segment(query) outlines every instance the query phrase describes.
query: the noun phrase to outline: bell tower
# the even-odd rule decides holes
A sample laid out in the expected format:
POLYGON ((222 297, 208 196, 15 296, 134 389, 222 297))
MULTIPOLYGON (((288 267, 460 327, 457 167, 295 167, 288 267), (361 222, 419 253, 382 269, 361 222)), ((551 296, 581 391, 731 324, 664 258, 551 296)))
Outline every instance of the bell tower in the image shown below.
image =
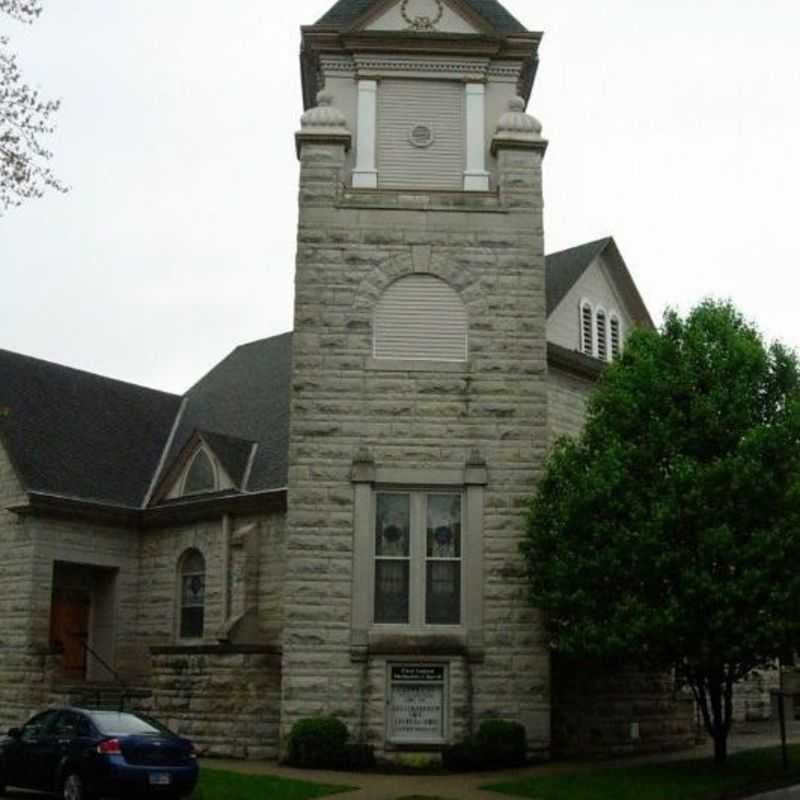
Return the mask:
POLYGON ((418 749, 430 753, 475 731, 483 718, 507 718, 525 724, 530 747, 546 751, 550 740, 549 654, 538 614, 527 605, 520 545, 525 504, 533 492, 547 445, 545 264, 542 222, 542 163, 546 148, 539 123, 525 112, 535 77, 540 34, 529 31, 495 0, 340 0, 317 23, 303 28, 301 58, 305 111, 297 137, 300 177, 288 497, 282 734, 300 717, 333 713, 347 723, 353 739, 371 744, 386 758, 418 749))

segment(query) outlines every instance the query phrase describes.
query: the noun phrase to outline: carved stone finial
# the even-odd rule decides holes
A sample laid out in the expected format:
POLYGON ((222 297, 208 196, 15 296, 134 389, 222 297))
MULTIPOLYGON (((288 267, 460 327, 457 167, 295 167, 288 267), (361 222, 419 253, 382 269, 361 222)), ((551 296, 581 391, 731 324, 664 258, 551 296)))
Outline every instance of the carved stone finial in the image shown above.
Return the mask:
POLYGON ((333 106, 333 96, 324 90, 318 93, 317 100, 318 105, 305 112, 301 119, 301 126, 304 130, 322 128, 333 131, 342 132, 347 130, 347 122, 343 113, 333 106))
POLYGON ((340 145, 344 145, 346 151, 350 149, 352 137, 347 125, 347 120, 343 113, 333 105, 333 96, 328 92, 322 89, 317 96, 317 105, 307 110, 301 117, 301 130, 295 135, 298 157, 300 157, 303 143, 328 143, 340 145))
POLYGON ((542 127, 541 123, 534 117, 525 112, 525 102, 523 98, 519 97, 514 97, 509 102, 509 111, 502 116, 499 121, 496 130, 498 134, 512 133, 513 134, 527 134, 541 137, 542 127))
POLYGON ((499 147, 540 150, 542 153, 546 150, 547 142, 542 136, 542 125, 536 118, 525 112, 525 100, 519 96, 509 99, 509 110, 503 114, 498 122, 495 135, 492 142, 492 152, 495 156, 499 147))

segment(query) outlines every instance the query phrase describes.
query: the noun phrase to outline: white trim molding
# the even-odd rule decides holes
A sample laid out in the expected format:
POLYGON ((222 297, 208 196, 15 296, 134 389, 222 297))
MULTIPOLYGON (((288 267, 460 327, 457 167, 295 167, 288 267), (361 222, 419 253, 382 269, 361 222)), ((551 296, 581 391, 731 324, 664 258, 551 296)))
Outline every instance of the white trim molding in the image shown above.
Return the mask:
POLYGON ((353 171, 353 188, 376 189, 378 184, 378 174, 376 164, 377 92, 377 80, 360 79, 358 83, 357 136, 356 165, 353 171))
POLYGON ((466 99, 466 169, 464 173, 464 191, 488 191, 490 177, 485 167, 485 154, 486 150, 485 133, 485 85, 481 83, 465 83, 466 99))

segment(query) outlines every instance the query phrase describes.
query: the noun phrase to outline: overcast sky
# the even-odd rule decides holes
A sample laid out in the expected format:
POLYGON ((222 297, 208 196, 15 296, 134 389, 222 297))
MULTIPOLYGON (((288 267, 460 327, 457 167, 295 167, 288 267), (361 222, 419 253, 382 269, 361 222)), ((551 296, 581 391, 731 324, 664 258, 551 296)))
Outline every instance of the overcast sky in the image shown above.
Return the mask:
MULTIPOLYGON (((180 393, 237 345, 292 328, 297 172, 293 135, 302 109, 298 70, 299 25, 315 22, 334 0, 225 0, 44 0, 45 14, 30 28, 0 18, 0 32, 10 33, 28 80, 63 102, 52 146, 54 169, 72 191, 33 202, 0 218, 0 347, 180 393)), ((800 4, 793 0, 507 0, 506 5, 528 28, 545 31, 540 67, 529 110, 541 120, 551 144, 545 162, 546 238, 548 252, 613 234, 653 315, 659 319, 667 304, 686 310, 707 294, 731 299, 769 335, 800 348, 798 193, 800 189, 800 4)))

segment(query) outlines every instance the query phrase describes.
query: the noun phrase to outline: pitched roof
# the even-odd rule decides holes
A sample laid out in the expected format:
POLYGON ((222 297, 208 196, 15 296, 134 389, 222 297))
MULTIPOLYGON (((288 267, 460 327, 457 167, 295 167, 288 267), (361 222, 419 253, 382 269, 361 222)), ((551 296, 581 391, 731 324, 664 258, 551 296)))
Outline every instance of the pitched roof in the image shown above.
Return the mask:
POLYGON ((654 323, 633 279, 612 237, 605 238, 551 254, 546 257, 546 311, 548 317, 564 299, 570 290, 597 257, 604 253, 606 264, 625 301, 632 318, 636 323, 654 328, 654 323))
POLYGON ((0 436, 26 490, 102 501, 122 506, 137 507, 142 504, 158 464, 181 403, 180 397, 0 349, 0 406, 9 410, 0 418, 0 436))
MULTIPOLYGON (((509 34, 526 32, 526 28, 503 6, 496 0, 465 0, 466 4, 477 14, 484 19, 500 33, 509 34)), ((338 0, 332 8, 318 20, 317 25, 329 25, 341 28, 347 28, 353 25, 359 18, 373 7, 379 4, 383 0, 338 0)))
MULTIPOLYGON (((168 466, 177 458, 196 430, 205 437, 226 468, 243 474, 250 452, 241 441, 258 444, 248 484, 242 489, 254 491, 286 487, 288 472, 289 393, 291 362, 291 333, 239 346, 186 393, 187 404, 166 462, 168 466)), ((229 472, 234 482, 238 476, 229 472)))
POLYGON ((602 252, 611 240, 609 236, 602 239, 554 253, 546 256, 546 308, 548 316, 553 312, 596 257, 602 252))

